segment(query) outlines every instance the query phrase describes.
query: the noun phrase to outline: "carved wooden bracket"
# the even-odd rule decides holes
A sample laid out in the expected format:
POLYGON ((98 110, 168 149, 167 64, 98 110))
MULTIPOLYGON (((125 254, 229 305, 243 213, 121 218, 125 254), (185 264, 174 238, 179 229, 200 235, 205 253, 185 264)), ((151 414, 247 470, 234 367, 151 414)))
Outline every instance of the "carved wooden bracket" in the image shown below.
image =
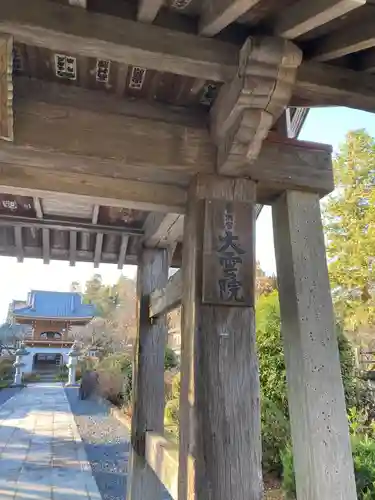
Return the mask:
POLYGON ((13 41, 11 36, 1 35, 0 38, 0 139, 3 139, 13 141, 13 85, 12 78, 13 56, 13 41))
POLYGON ((214 141, 218 148, 217 163, 217 168, 220 173, 231 175, 245 175, 248 164, 256 159, 272 125, 279 117, 290 101, 298 67, 302 60, 302 51, 290 41, 275 37, 258 37, 248 39, 241 50, 239 68, 236 77, 229 83, 223 86, 211 111, 211 133, 214 141))

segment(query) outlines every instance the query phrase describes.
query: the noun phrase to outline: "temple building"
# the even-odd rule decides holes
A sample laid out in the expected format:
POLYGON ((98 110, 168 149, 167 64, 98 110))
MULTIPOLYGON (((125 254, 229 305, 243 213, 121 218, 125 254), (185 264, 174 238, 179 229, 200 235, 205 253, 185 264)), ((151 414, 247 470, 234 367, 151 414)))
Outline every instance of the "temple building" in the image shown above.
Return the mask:
POLYGON ((26 364, 24 370, 26 374, 34 371, 51 371, 68 362, 68 354, 74 340, 74 330, 85 325, 90 322, 94 315, 94 306, 82 303, 82 298, 79 293, 73 292, 38 291, 33 290, 29 293, 27 302, 25 306, 13 309, 13 320, 18 324, 30 325, 32 329, 31 334, 25 338, 25 345, 30 354, 23 359, 26 364))

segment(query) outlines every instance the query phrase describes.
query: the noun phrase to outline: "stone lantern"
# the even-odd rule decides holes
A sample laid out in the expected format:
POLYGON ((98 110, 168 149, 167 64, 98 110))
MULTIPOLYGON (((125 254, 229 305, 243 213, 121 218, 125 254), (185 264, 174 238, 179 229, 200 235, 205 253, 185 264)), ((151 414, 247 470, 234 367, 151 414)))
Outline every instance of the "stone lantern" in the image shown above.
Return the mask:
POLYGON ((13 386, 18 386, 22 385, 22 376, 23 372, 22 368, 26 365, 22 361, 23 356, 28 355, 29 353, 26 349, 24 344, 23 341, 18 349, 17 348, 16 355, 16 360, 13 365, 15 368, 15 372, 13 386))
POLYGON ((78 358, 80 354, 78 345, 76 341, 75 341, 68 355, 69 359, 68 364, 68 381, 67 386, 72 386, 76 385, 76 369, 78 361, 78 358))

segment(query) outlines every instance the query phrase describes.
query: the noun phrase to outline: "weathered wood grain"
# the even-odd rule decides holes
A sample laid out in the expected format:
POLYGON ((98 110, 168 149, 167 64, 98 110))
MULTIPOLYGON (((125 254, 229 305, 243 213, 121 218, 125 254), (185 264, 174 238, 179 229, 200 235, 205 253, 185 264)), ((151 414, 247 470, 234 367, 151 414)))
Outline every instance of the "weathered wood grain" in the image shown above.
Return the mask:
POLYGON ((370 74, 366 74, 355 71, 326 64, 321 64, 313 62, 309 62, 301 65, 298 71, 296 82, 293 95, 298 98, 304 99, 317 105, 345 106, 372 112, 375 112, 375 76, 370 74))
POLYGON ((147 216, 143 229, 144 229, 143 245, 150 248, 157 247, 169 248, 171 246, 182 240, 184 217, 180 214, 176 214, 170 213, 166 214, 156 213, 152 213, 147 216))
POLYGON ((125 164, 154 169, 158 167, 183 172, 206 168, 208 172, 212 172, 214 167, 214 148, 210 141, 207 131, 203 129, 183 126, 125 115, 92 111, 67 106, 63 103, 58 105, 26 100, 16 100, 15 105, 15 144, 75 155, 100 158, 104 160, 120 161, 125 164))
POLYGON ((183 287, 182 274, 181 269, 170 277, 164 289, 155 289, 150 296, 150 308, 149 312, 150 318, 158 317, 172 310, 181 304, 183 287))
POLYGON ((118 97, 123 97, 124 89, 123 85, 126 85, 126 67, 120 74, 122 90, 120 89, 116 95, 101 92, 99 100, 97 91, 75 86, 66 85, 61 83, 45 81, 19 76, 14 77, 14 92, 17 100, 24 99, 58 105, 65 105, 84 110, 100 113, 107 113, 164 122, 195 128, 206 128, 208 123, 208 115, 205 110, 191 109, 185 107, 169 105, 165 103, 151 102, 139 99, 126 99, 118 97))
POLYGON ((249 204, 254 207, 254 186, 252 181, 228 179, 198 179, 190 192, 185 222, 183 256, 183 284, 181 379, 180 420, 179 499, 204 500, 211 498, 218 500, 261 500, 262 494, 259 390, 258 366, 255 343, 254 309, 250 307, 211 306, 202 304, 202 272, 204 219, 202 215, 204 200, 224 200, 249 204))
POLYGON ((50 230, 46 228, 42 229, 42 238, 43 258, 43 263, 45 264, 49 264, 50 260, 50 230))
POLYGON ((309 0, 300 0, 286 8, 283 8, 277 19, 275 29, 275 33, 280 36, 290 39, 296 38, 318 27, 344 15, 353 10, 366 4, 366 0, 316 0, 312 2, 309 0))
POLYGON ((171 496, 173 500, 178 500, 178 445, 170 441, 161 435, 153 432, 146 432, 146 458, 147 462, 171 496))
MULTIPOLYGON (((206 200, 204 210, 205 223, 204 228, 203 253, 203 273, 202 300, 203 304, 254 307, 254 277, 251 273, 254 269, 255 249, 254 245, 255 219, 255 213, 253 204, 239 202, 212 200, 206 200)), ((254 202, 256 197, 254 183, 254 202)))
POLYGON ((96 236, 95 248, 94 255, 94 268, 98 268, 101 260, 102 249, 103 245, 103 233, 98 233, 96 236))
POLYGON ((17 41, 36 47, 45 47, 60 53, 68 53, 114 61, 124 64, 216 81, 226 81, 233 72, 233 65, 237 65, 238 49, 233 45, 215 40, 206 39, 153 25, 145 25, 118 17, 95 13, 82 9, 76 9, 46 0, 33 0, 32 4, 27 0, 0 0, 0 31, 13 35, 17 41))
POLYGON ((159 10, 163 4, 163 0, 138 0, 138 6, 137 19, 142 22, 151 23, 155 20, 159 10))
POLYGON ((69 5, 80 7, 86 9, 87 7, 87 0, 69 0, 69 5))
POLYGON ((149 316, 149 304, 151 291, 157 288, 164 288, 167 282, 168 272, 167 251, 162 249, 144 249, 140 252, 137 282, 137 300, 138 308, 137 312, 138 330, 134 348, 135 354, 133 372, 133 410, 131 436, 131 441, 133 448, 129 477, 127 498, 134 500, 141 498, 145 500, 162 500, 162 488, 160 483, 145 460, 146 431, 152 431, 162 434, 164 427, 164 355, 167 333, 166 316, 161 317, 151 323, 149 316))
POLYGON ((56 172, 49 170, 43 170, 33 167, 24 167, 0 162, 0 192, 30 196, 38 196, 42 197, 53 193, 63 197, 67 195, 72 196, 71 200, 83 201, 87 203, 98 203, 105 206, 113 206, 139 209, 139 210, 167 212, 171 211, 184 213, 185 209, 186 193, 184 189, 173 186, 105 177, 83 174, 56 172))
POLYGON ((217 163, 218 172, 227 175, 236 175, 236 170, 244 168, 258 157, 264 140, 267 136, 273 124, 279 117, 289 103, 292 92, 297 70, 302 60, 302 53, 298 47, 289 41, 274 37, 254 37, 247 40, 241 50, 239 70, 234 79, 222 87, 210 113, 210 122, 211 134, 218 148, 217 163))
POLYGON ((13 140, 13 85, 12 81, 13 61, 13 40, 11 36, 1 35, 0 38, 0 139, 3 139, 11 141, 13 140))
POLYGON ((336 31, 324 37, 316 46, 310 59, 321 62, 339 58, 344 56, 350 54, 374 47, 375 45, 375 20, 371 17, 359 23, 341 30, 336 31))
POLYGON ((24 259, 23 240, 22 229, 23 228, 19 226, 15 226, 14 229, 15 246, 17 262, 22 263, 24 259))
POLYGON ((70 243, 69 244, 69 256, 70 266, 75 266, 77 258, 77 232, 75 231, 70 231, 69 235, 69 239, 70 243))
POLYGON ((297 497, 309 500, 324 499, 337 500, 341 499, 356 500, 356 494, 344 394, 341 376, 338 347, 334 325, 334 317, 327 268, 325 246, 320 214, 319 199, 315 194, 296 192, 287 192, 276 201, 273 207, 273 221, 282 328, 288 385, 288 396, 293 444, 297 492, 297 497))
POLYGON ((214 36, 251 9, 261 1, 259 0, 203 0, 202 5, 201 17, 199 30, 201 35, 210 36, 214 36))
POLYGON ((127 250, 129 242, 129 236, 127 235, 122 235, 119 253, 118 262, 118 269, 122 269, 124 265, 126 257, 127 250))

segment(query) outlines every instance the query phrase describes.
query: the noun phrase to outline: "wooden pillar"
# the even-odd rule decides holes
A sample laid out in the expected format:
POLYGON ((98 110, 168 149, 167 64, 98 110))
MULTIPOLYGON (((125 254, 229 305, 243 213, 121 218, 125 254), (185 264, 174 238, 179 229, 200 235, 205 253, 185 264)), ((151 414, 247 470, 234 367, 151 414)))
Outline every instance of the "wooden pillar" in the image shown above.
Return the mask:
POLYGON ((298 500, 356 500, 356 493, 343 387, 341 375, 337 340, 334 328, 334 317, 327 268, 324 238, 322 228, 318 195, 294 191, 285 193, 273 204, 273 220, 282 325, 287 373, 289 403, 298 500))
POLYGON ((151 321, 149 317, 149 298, 152 290, 165 288, 168 277, 168 260, 167 249, 142 249, 139 259, 137 285, 138 332, 135 347, 135 356, 133 370, 133 409, 131 439, 132 447, 128 485, 127 500, 162 500, 163 490, 160 482, 145 461, 145 443, 146 431, 154 431, 163 434, 164 422, 164 357, 167 334, 166 315, 151 321))
POLYGON ((255 183, 249 180, 202 176, 196 179, 191 187, 185 219, 183 261, 183 287, 180 424, 179 500, 260 500, 262 495, 260 416, 258 363, 255 345, 254 305, 255 273, 255 183))

